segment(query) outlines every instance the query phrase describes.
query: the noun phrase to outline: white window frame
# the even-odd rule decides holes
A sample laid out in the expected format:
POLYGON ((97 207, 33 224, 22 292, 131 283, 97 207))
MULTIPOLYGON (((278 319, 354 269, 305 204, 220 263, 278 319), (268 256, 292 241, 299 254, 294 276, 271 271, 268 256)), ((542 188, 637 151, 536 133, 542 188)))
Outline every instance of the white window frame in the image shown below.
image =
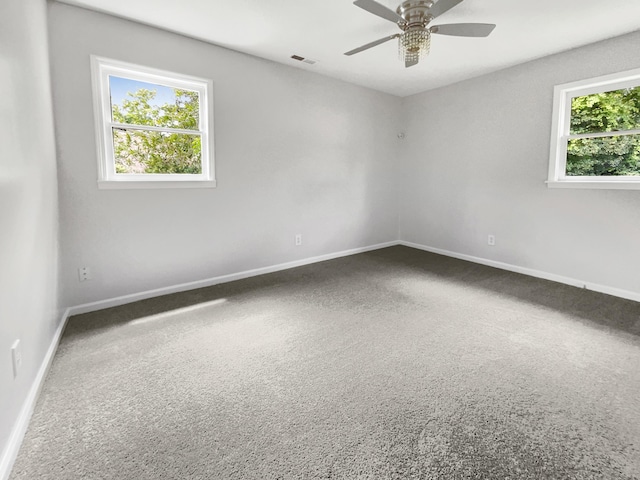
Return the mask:
MULTIPOLYGON (((91 62, 94 110, 98 163, 98 188, 103 189, 148 188, 208 188, 216 186, 214 170, 213 117, 213 84, 211 80, 171 72, 92 55, 91 62), (199 134, 201 138, 201 152, 202 174, 116 174, 112 128, 122 126, 112 121, 109 75, 175 88, 197 91, 200 99, 199 112, 199 130, 189 130, 149 127, 140 128, 141 131, 158 130, 189 134, 199 134)), ((129 129, 136 129, 126 125, 121 125, 129 129)))
POLYGON ((584 188, 607 189, 640 189, 640 176, 566 176, 567 147, 569 139, 582 138, 590 138, 619 135, 640 134, 640 130, 630 130, 622 132, 612 132, 574 135, 570 135, 570 123, 572 99, 576 97, 633 87, 640 87, 640 68, 629 71, 554 86, 553 116, 549 168, 547 184, 549 188, 584 188))

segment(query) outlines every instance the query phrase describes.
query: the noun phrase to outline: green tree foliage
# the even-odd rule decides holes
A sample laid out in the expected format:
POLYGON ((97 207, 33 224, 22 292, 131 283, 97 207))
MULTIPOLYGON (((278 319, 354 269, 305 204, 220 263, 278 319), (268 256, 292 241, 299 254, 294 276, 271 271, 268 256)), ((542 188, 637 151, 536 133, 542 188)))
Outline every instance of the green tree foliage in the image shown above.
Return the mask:
MULTIPOLYGON (((201 137, 198 133, 191 134, 142 130, 126 128, 116 128, 113 132, 116 173, 181 174, 201 174, 201 137)), ((128 98, 123 101, 121 106, 114 104, 112 110, 113 121, 122 124, 159 127, 197 131, 199 118, 199 100, 197 92, 175 89, 175 103, 153 104, 156 94, 154 90, 140 89, 135 92, 129 92, 128 98)))
MULTIPOLYGON (((640 175, 640 135, 613 135, 607 137, 573 139, 568 142, 567 163, 567 175, 580 176, 605 176, 640 175)), ((625 89, 577 97, 572 102, 570 134, 580 134, 602 132, 611 132, 640 129, 640 86, 632 89, 625 89)))

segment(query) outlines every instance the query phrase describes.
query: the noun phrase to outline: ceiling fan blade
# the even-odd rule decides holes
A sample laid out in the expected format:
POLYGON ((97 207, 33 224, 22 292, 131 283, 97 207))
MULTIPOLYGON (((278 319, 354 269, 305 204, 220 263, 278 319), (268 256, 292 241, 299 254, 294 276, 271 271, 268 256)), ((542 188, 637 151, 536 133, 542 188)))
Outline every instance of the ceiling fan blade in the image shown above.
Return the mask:
POLYGON ((416 58, 412 60, 407 59, 406 61, 405 59, 405 68, 408 68, 415 65, 419 62, 418 58, 416 58))
POLYGON ((386 42, 395 38, 399 38, 400 34, 395 34, 390 36, 374 41, 352 50, 343 54, 349 56, 350 56, 368 49, 386 42))
POLYGON ((487 37, 493 31, 496 26, 495 24, 471 23, 461 23, 457 24, 446 24, 433 26, 429 29, 431 33, 436 34, 467 37, 487 37))
POLYGON ((353 4, 369 12, 382 18, 386 19, 395 23, 400 22, 406 22, 403 18, 393 11, 385 6, 378 3, 373 0, 355 0, 353 4))
POLYGON ((429 9, 429 13, 435 18, 441 15, 447 11, 461 3, 464 0, 438 0, 434 6, 429 9))

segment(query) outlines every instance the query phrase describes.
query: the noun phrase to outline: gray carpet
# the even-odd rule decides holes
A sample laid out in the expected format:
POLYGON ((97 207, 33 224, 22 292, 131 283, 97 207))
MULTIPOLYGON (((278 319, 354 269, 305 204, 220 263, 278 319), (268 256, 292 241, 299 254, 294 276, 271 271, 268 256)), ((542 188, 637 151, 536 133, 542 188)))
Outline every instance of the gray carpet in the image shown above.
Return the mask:
POLYGON ((391 248, 73 317, 68 324, 10 479, 405 479, 451 478, 456 479, 640 479, 640 304, 629 301, 406 248, 391 248))

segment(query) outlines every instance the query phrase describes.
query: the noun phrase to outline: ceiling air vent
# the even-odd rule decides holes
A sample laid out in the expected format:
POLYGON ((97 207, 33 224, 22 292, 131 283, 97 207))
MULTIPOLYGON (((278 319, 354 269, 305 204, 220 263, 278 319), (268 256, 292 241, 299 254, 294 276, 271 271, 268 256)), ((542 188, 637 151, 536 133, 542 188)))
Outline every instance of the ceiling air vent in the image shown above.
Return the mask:
POLYGON ((292 55, 291 58, 298 61, 312 65, 316 63, 318 63, 314 60, 299 56, 300 55, 292 55))

